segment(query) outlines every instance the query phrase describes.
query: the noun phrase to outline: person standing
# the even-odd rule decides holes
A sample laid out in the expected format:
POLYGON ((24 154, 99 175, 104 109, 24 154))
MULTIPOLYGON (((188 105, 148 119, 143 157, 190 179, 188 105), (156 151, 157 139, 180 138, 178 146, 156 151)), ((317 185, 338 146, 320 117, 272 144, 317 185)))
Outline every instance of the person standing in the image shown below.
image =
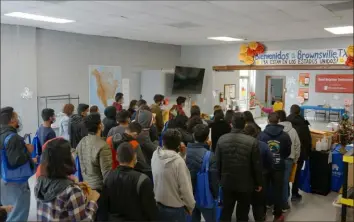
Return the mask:
POLYGON ((123 109, 122 105, 124 102, 124 94, 119 92, 115 95, 115 102, 111 105, 115 107, 117 112, 119 112, 123 109))
POLYGON ((108 134, 110 130, 118 125, 117 122, 116 118, 117 114, 116 108, 113 106, 109 106, 105 108, 104 112, 105 118, 104 117, 103 122, 104 128, 102 133, 102 137, 108 137, 108 134))
POLYGON ((118 122, 118 126, 116 126, 110 129, 108 133, 107 138, 116 134, 120 134, 123 135, 129 124, 130 124, 129 111, 125 110, 123 110, 119 112, 118 111, 116 121, 118 122))
POLYGON ((223 203, 223 208, 220 221, 230 221, 237 201, 236 216, 238 221, 248 221, 249 206, 250 206, 252 199, 252 195, 254 191, 260 192, 262 189, 262 170, 260 153, 257 139, 243 133, 246 123, 243 113, 234 113, 232 120, 232 128, 231 132, 220 137, 216 147, 216 154, 217 168, 220 175, 220 181, 223 191, 224 200, 223 203))
POLYGON ((84 184, 73 181, 70 176, 75 173, 75 164, 72 157, 70 143, 62 138, 57 138, 50 141, 46 144, 46 148, 43 152, 43 156, 40 171, 41 176, 37 179, 37 183, 34 190, 35 196, 37 200, 37 220, 45 222, 56 221, 94 221, 94 216, 97 210, 97 201, 100 196, 98 192, 94 190, 88 191, 80 187, 86 187, 84 184))
POLYGON ((195 204, 190 174, 185 162, 178 152, 181 145, 181 135, 179 131, 174 129, 168 129, 163 136, 163 141, 164 147, 159 147, 154 153, 152 159, 152 169, 155 197, 159 212, 158 219, 161 221, 185 222, 186 214, 192 215, 195 204))
POLYGON ((292 105, 290 109, 290 114, 287 118, 287 121, 291 122, 293 127, 296 131, 300 140, 301 146, 300 156, 297 162, 297 169, 295 177, 295 180, 292 187, 292 196, 291 200, 294 201, 299 201, 303 198, 302 197, 299 193, 299 181, 301 173, 301 169, 304 163, 304 161, 308 160, 311 151, 312 143, 311 133, 309 127, 309 122, 303 118, 300 114, 300 107, 297 105, 292 105))
POLYGON ((63 109, 63 112, 65 115, 62 119, 59 125, 59 136, 64 138, 69 141, 70 141, 69 129, 69 120, 74 111, 74 105, 70 104, 66 104, 63 109))
POLYGON ((151 112, 155 114, 155 117, 156 123, 155 123, 157 130, 158 135, 160 135, 163 129, 164 125, 162 112, 161 105, 162 105, 164 100, 164 96, 160 94, 156 94, 154 97, 155 104, 152 104, 151 107, 151 112))
POLYGON ((137 102, 137 108, 136 113, 135 111, 131 117, 131 121, 133 121, 137 118, 136 117, 137 112, 142 108, 140 107, 147 106, 147 102, 145 100, 141 99, 137 102))
POLYGON ((83 137, 87 136, 88 133, 86 128, 83 122, 84 117, 86 117, 88 113, 89 109, 89 105, 85 104, 79 104, 77 110, 77 114, 72 115, 69 120, 69 128, 70 141, 72 148, 76 149, 76 147, 83 137))
POLYGON ((131 143, 127 142, 123 142, 118 146, 117 153, 117 158, 120 164, 117 168, 109 173, 105 180, 102 195, 102 204, 98 207, 102 208, 103 221, 156 221, 157 217, 157 209, 153 191, 153 185, 150 179, 146 175, 134 170, 135 165, 137 162, 137 151, 133 148, 131 143))
MULTIPOLYGON (((194 195, 196 195, 197 189, 197 176, 202 166, 203 162, 204 155, 211 149, 208 144, 209 136, 209 127, 202 123, 197 125, 193 129, 193 134, 195 141, 194 143, 189 143, 187 147, 186 164, 190 172, 194 195)), ((212 152, 209 159, 209 185, 208 189, 210 189, 212 195, 215 201, 218 196, 218 185, 219 183, 218 178, 218 174, 216 165, 216 161, 214 153, 212 152)), ((215 212, 215 208, 207 209, 196 205, 193 211, 192 218, 193 222, 201 222, 201 213, 206 222, 214 222, 216 217, 215 212)))
POLYGON ((273 155, 273 159, 272 170, 270 171, 268 180, 266 183, 271 185, 272 191, 272 198, 274 202, 274 213, 273 211, 275 221, 284 221, 284 217, 282 213, 283 207, 283 195, 285 171, 285 160, 289 158, 291 151, 292 142, 288 134, 283 131, 284 126, 279 124, 279 117, 277 113, 274 112, 268 115, 268 124, 263 132, 259 133, 259 140, 264 142, 267 144, 273 155))
POLYGON ((134 115, 138 108, 137 103, 139 101, 135 100, 131 100, 128 110, 130 114, 130 118, 132 118, 133 114, 134 115))
POLYGON ((77 147, 76 151, 78 155, 83 178, 83 180, 87 182, 91 188, 101 193, 103 185, 103 180, 105 176, 109 171, 112 167, 112 153, 107 143, 101 138, 101 134, 103 127, 99 113, 93 113, 84 118, 84 124, 88 130, 89 134, 81 140, 77 147))
POLYGON ((214 111, 214 117, 213 121, 210 125, 211 131, 212 151, 215 152, 216 146, 218 141, 221 136, 225 134, 230 133, 231 129, 231 128, 230 124, 225 121, 224 116, 224 112, 220 109, 218 109, 214 111))
MULTIPOLYGON (((31 154, 34 148, 31 144, 25 144, 24 139, 17 134, 22 130, 22 124, 17 113, 16 113, 12 107, 5 107, 0 109, 0 150, 5 149, 8 165, 9 167, 18 169, 13 171, 20 180, 16 182, 6 182, 4 176, 4 169, 1 170, 1 203, 4 205, 12 205, 13 207, 12 211, 7 216, 7 221, 11 222, 14 221, 27 221, 28 219, 30 204, 30 191, 28 181, 31 175, 20 171, 20 170, 28 167, 26 171, 34 172, 34 164, 31 158, 31 154)), ((2 161, 6 161, 3 158, 2 161)))
POLYGON ((170 108, 169 116, 169 120, 176 118, 179 115, 184 115, 184 116, 186 115, 183 109, 185 105, 186 99, 186 97, 179 96, 176 100, 176 102, 177 104, 172 106, 171 110, 170 108))
POLYGON ((43 124, 38 128, 37 133, 38 138, 40 142, 41 147, 42 146, 48 141, 56 137, 55 131, 51 128, 51 126, 56 120, 55 113, 53 109, 49 108, 46 108, 42 110, 41 116, 43 120, 43 124))
POLYGON ((275 111, 278 115, 280 120, 279 124, 284 126, 284 132, 288 133, 290 137, 292 143, 291 148, 291 153, 289 157, 285 160, 285 172, 284 183, 283 204, 284 202, 283 208, 283 212, 286 212, 289 208, 290 210, 290 206, 288 202, 289 196, 289 179, 290 177, 293 164, 297 162, 300 156, 301 147, 301 143, 297 133, 295 129, 292 126, 291 122, 287 121, 286 119, 286 115, 285 111, 281 110, 275 111))
POLYGON ((99 113, 100 110, 99 109, 97 105, 92 105, 89 110, 90 113, 99 113))

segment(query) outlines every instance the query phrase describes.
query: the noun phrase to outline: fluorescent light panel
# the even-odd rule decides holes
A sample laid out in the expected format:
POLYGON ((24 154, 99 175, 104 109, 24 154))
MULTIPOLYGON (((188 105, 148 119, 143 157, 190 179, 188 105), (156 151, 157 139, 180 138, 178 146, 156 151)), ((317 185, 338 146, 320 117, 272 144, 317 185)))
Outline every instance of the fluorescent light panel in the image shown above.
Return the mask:
POLYGON ((20 12, 11 12, 13 13, 8 13, 4 15, 6 16, 19 18, 32 20, 39 21, 54 23, 57 23, 62 24, 75 22, 76 21, 72 20, 57 18, 51 17, 38 15, 26 13, 20 12))
POLYGON ((235 38, 223 36, 219 37, 209 37, 207 38, 211 40, 224 41, 228 42, 239 41, 243 41, 244 39, 235 38))
POLYGON ((327 31, 337 35, 346 34, 353 34, 353 26, 341 26, 343 27, 339 27, 323 28, 327 31))

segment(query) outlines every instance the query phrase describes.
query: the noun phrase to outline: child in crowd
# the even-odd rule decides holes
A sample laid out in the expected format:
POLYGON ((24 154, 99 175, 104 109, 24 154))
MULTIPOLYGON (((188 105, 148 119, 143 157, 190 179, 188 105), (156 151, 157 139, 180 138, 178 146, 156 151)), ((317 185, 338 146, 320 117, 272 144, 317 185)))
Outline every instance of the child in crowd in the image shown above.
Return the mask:
POLYGON ((116 121, 118 122, 118 126, 116 126, 110 129, 107 136, 108 137, 112 136, 116 134, 124 134, 124 133, 130 122, 130 115, 129 111, 125 110, 123 110, 119 112, 118 111, 116 121))
MULTIPOLYGON (((187 152, 186 163, 188 168, 190 172, 193 189, 194 197, 196 192, 197 186, 196 188, 197 180, 197 175, 200 170, 203 163, 203 159, 206 152, 210 150, 208 143, 209 137, 209 127, 204 124, 197 124, 193 129, 194 143, 189 143, 187 147, 187 152)), ((209 188, 214 198, 217 199, 218 193, 218 174, 216 165, 216 161, 214 153, 211 153, 209 161, 209 188)), ((216 217, 214 211, 216 210, 213 208, 209 209, 200 207, 196 205, 193 211, 192 221, 196 222, 201 221, 201 214, 202 214, 206 222, 214 222, 216 217)))
POLYGON ((176 101, 177 104, 172 106, 172 108, 170 110, 169 114, 169 118, 170 120, 175 118, 180 115, 184 115, 184 116, 186 115, 183 109, 185 105, 186 99, 186 97, 179 96, 176 101))
POLYGON ((163 105, 164 97, 164 96, 160 94, 156 94, 154 97, 154 100, 155 104, 152 104, 151 107, 151 112, 155 114, 155 118, 156 122, 157 133, 160 135, 164 126, 162 111, 161 106, 163 105))
POLYGON ((116 118, 117 114, 116 108, 113 106, 109 106, 105 108, 104 113, 105 117, 103 120, 104 130, 103 128, 102 136, 106 138, 109 132, 112 128, 118 126, 116 118))
POLYGON ((102 204, 99 206, 103 216, 101 221, 156 221, 157 217, 157 209, 153 191, 153 185, 150 179, 145 175, 134 170, 135 165, 138 160, 137 154, 137 150, 133 148, 132 143, 124 142, 118 146, 117 153, 117 158, 120 164, 117 168, 108 174, 105 180, 102 195, 102 204))
POLYGON ((151 161, 154 184, 155 197, 159 211, 158 220, 164 221, 185 222, 186 211, 191 216, 195 205, 193 193, 193 189, 190 176, 190 173, 183 158, 178 154, 181 143, 181 135, 179 131, 174 129, 168 129, 163 136, 163 142, 164 146, 163 148, 159 147, 154 153, 151 161))
POLYGON ((137 102, 137 108, 136 113, 135 111, 131 117, 131 120, 134 121, 136 117, 137 111, 141 109, 140 108, 143 106, 146 106, 147 104, 147 102, 145 100, 141 99, 137 102))
POLYGON ((37 202, 37 217, 38 221, 94 221, 94 216, 98 208, 97 205, 97 201, 100 195, 97 191, 89 189, 83 189, 80 187, 86 187, 84 184, 78 184, 69 178, 75 171, 75 165, 71 153, 71 147, 68 141, 61 138, 57 138, 47 143, 47 148, 43 151, 42 160, 41 175, 38 179, 34 191, 37 202))
POLYGON ((189 143, 193 143, 194 142, 193 137, 193 135, 187 131, 187 127, 188 117, 183 115, 179 115, 169 123, 169 128, 173 128, 178 130, 181 134, 182 138, 182 142, 186 145, 189 143))
POLYGON ((266 127, 264 131, 259 134, 259 140, 264 142, 267 144, 273 155, 273 161, 272 168, 267 179, 267 185, 271 183, 272 191, 272 198, 274 202, 274 221, 284 221, 284 217, 282 213, 283 207, 283 192, 285 169, 285 161, 291 153, 291 147, 292 143, 290 138, 288 134, 283 131, 284 127, 285 126, 279 125, 279 117, 277 113, 273 112, 274 113, 269 114, 268 119, 269 124, 266 127))
POLYGON ((112 169, 112 153, 106 142, 101 138, 101 133, 103 129, 103 125, 101 121, 100 114, 96 113, 93 113, 84 118, 84 124, 88 130, 89 134, 81 140, 77 147, 76 151, 78 155, 83 178, 88 183, 91 188, 99 191, 100 192, 102 191, 103 183, 103 179, 109 170, 112 169))
POLYGON ((254 126, 257 130, 257 135, 262 131, 260 126, 255 122, 253 115, 250 111, 245 111, 244 114, 245 119, 246 123, 246 125, 254 125, 254 126))
POLYGON ((98 106, 94 105, 92 107, 91 105, 89 112, 92 113, 99 113, 99 109, 98 106))
POLYGON ((37 133, 38 138, 41 146, 45 144, 47 141, 56 137, 55 131, 51 128, 51 126, 56 120, 55 114, 54 110, 49 108, 45 108, 44 110, 43 108, 41 115, 43 120, 43 124, 38 128, 37 133))
POLYGON ((62 119, 59 125, 59 136, 62 137, 67 140, 70 141, 69 128, 68 130, 69 124, 69 120, 74 111, 74 105, 70 104, 66 104, 63 109, 63 112, 65 115, 62 119))
POLYGON ((217 143, 220 137, 225 134, 230 132, 231 130, 231 125, 225 121, 224 116, 224 112, 220 109, 214 111, 214 120, 210 125, 211 129, 212 147, 212 151, 215 152, 216 146, 217 143))
POLYGON ((131 100, 128 110, 130 114, 130 118, 134 115, 138 108, 137 103, 139 101, 135 100, 131 100))
POLYGON ((115 102, 111 105, 115 107, 117 112, 119 112, 123 109, 122 105, 124 102, 124 94, 119 92, 115 95, 115 102))

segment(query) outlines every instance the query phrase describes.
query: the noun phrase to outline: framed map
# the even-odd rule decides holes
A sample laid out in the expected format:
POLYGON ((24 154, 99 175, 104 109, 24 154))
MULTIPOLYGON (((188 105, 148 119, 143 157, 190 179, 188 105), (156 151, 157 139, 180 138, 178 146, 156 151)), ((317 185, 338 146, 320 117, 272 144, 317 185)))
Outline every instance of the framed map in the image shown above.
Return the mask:
POLYGON ((114 101, 116 92, 121 92, 121 78, 122 76, 121 71, 121 67, 117 66, 111 66, 89 65, 89 101, 90 105, 97 105, 101 112, 108 106, 112 105, 114 101))

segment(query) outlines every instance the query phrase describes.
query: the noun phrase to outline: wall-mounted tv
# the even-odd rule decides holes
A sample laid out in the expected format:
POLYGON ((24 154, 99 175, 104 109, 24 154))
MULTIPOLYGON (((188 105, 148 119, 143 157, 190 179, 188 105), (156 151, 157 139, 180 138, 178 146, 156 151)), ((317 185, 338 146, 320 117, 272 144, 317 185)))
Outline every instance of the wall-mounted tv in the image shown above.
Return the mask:
POLYGON ((198 68, 188 67, 176 66, 175 70, 174 79, 173 83, 172 94, 201 94, 202 90, 204 76, 205 70, 204 68, 198 68))

